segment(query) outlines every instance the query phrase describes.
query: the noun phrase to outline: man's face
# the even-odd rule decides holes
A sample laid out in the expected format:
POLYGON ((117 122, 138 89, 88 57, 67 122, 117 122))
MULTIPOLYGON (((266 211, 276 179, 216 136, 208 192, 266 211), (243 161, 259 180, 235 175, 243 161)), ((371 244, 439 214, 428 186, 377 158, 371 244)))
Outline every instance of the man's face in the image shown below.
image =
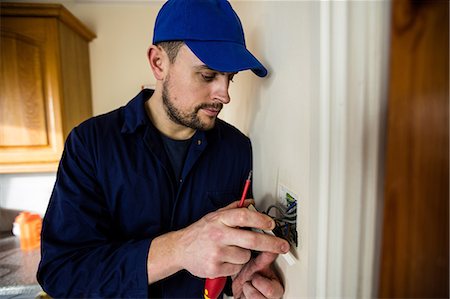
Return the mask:
POLYGON ((228 91, 229 84, 235 73, 223 73, 209 69, 208 67, 197 58, 187 46, 182 46, 180 49, 175 61, 170 67, 169 72, 163 83, 162 97, 164 106, 168 117, 176 124, 195 129, 208 130, 214 127, 215 121, 224 104, 230 103, 230 99, 228 91))

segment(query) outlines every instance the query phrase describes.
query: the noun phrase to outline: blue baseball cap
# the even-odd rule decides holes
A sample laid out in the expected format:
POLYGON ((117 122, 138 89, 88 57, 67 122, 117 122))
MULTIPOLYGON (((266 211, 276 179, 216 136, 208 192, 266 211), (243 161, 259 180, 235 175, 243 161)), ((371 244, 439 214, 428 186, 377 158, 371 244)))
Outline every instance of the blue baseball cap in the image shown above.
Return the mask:
POLYGON ((200 60, 210 68, 222 72, 235 72, 250 69, 259 77, 263 77, 267 75, 267 70, 246 48, 243 29, 239 18, 227 0, 169 0, 163 6, 159 12, 155 23, 153 39, 153 44, 165 41, 183 41, 200 60))

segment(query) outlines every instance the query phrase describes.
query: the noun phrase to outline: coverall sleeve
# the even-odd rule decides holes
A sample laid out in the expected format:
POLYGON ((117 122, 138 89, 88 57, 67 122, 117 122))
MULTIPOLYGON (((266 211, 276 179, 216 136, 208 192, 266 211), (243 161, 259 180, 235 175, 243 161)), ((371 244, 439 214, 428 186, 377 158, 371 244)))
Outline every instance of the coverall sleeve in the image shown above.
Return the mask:
POLYGON ((41 260, 37 275, 38 280, 42 287, 51 297, 64 298, 79 298, 114 297, 127 298, 147 297, 148 288, 147 267, 147 257, 151 239, 120 240, 114 235, 113 220, 104 195, 96 177, 96 169, 93 150, 85 145, 79 133, 75 128, 68 137, 59 167, 55 184, 43 223, 43 227, 41 239, 41 260))

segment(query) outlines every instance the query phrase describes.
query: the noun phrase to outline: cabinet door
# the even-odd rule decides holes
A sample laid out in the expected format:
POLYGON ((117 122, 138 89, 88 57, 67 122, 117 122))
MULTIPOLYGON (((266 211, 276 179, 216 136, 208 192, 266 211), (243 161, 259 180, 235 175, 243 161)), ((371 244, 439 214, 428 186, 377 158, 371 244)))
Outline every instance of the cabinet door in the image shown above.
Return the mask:
POLYGON ((57 31, 57 21, 50 18, 35 18, 1 17, 0 66, 0 172, 29 171, 40 171, 55 170, 63 148, 63 139, 61 126, 60 103, 60 73, 57 31))

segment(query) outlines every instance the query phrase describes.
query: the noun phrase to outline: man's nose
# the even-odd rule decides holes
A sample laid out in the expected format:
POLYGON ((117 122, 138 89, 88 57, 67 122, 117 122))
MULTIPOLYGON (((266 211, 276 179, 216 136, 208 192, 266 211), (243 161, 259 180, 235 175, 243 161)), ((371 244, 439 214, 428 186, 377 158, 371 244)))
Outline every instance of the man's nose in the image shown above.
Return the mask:
POLYGON ((231 99, 229 93, 229 87, 230 81, 228 76, 226 75, 221 75, 219 79, 215 82, 217 83, 215 87, 214 94, 214 99, 219 101, 223 104, 227 104, 229 103, 231 99))

